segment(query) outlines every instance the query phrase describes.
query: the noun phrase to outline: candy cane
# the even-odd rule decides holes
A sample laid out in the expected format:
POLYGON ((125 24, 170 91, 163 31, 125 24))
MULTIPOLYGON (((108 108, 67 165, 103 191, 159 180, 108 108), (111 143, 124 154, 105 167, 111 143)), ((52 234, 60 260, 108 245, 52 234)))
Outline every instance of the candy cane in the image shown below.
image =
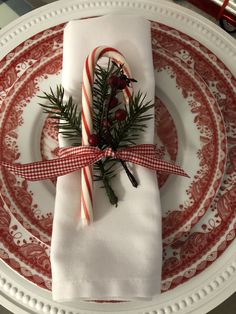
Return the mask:
MULTIPOLYGON (((93 88, 94 72, 97 61, 102 57, 106 57, 110 58, 119 64, 122 64, 125 75, 129 78, 131 78, 130 74, 130 70, 128 65, 123 55, 117 50, 113 48, 104 46, 99 46, 90 53, 86 59, 84 66, 83 72, 82 93, 82 145, 89 145, 88 138, 93 132, 93 88)), ((87 166, 89 167, 82 168, 81 175, 81 221, 83 225, 87 225, 93 221, 93 181, 92 166, 87 166)), ((127 103, 131 95, 130 89, 127 87, 123 91, 127 103)))

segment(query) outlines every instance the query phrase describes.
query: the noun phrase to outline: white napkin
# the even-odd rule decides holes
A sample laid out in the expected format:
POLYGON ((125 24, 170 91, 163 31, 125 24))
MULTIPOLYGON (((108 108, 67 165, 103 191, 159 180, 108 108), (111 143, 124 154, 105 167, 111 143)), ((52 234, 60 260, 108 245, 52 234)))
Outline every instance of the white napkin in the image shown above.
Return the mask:
MULTIPOLYGON (((162 256, 161 225, 161 211, 159 193, 155 172, 149 170, 142 167, 132 165, 135 176, 140 182, 139 187, 134 189, 123 170, 111 184, 118 195, 119 201, 118 208, 110 205, 104 190, 100 188, 101 183, 95 184, 94 191, 94 222, 87 227, 82 227, 79 220, 80 202, 80 172, 70 174, 58 178, 56 193, 55 208, 51 249, 52 280, 52 287, 53 299, 57 301, 94 300, 130 300, 142 298, 150 298, 160 292, 162 256)), ((84 61, 86 57, 96 46, 106 45, 116 48, 123 53, 130 66, 134 78, 139 81, 135 85, 136 92, 140 89, 147 94, 147 100, 154 100, 154 79, 149 22, 141 17, 113 15, 89 19, 72 21, 67 24, 64 33, 64 42, 62 83, 67 92, 78 100, 81 93, 82 71, 84 61)), ((154 120, 149 125, 148 131, 142 137, 141 143, 153 143, 154 131, 154 120)), ((67 145, 63 139, 59 138, 60 146, 67 145)))

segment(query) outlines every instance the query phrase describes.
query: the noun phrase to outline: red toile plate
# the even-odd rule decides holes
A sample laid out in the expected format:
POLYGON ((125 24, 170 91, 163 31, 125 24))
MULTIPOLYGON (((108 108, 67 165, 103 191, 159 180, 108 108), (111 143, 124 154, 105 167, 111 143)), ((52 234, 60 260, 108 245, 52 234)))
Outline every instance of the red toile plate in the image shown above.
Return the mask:
POLYGON ((14 270, 34 284, 45 289, 51 289, 51 268, 49 254, 49 247, 40 241, 24 228, 24 227, 9 211, 7 207, 0 198, 0 226, 1 234, 0 257, 10 268, 14 270))
MULTIPOLYGON (((3 59, 0 65, 1 69, 0 88, 1 92, 0 99, 2 103, 0 116, 1 130, 0 132, 1 160, 25 162, 41 159, 41 135, 45 117, 42 113, 42 108, 38 105, 40 90, 48 90, 48 85, 60 84, 60 78, 62 51, 61 53, 62 41, 62 26, 53 30, 49 30, 26 41, 3 59)), ((55 190, 54 185, 50 182, 31 183, 16 177, 11 173, 1 169, 0 173, 1 194, 4 201, 7 205, 14 216, 23 224, 26 229, 45 243, 49 243, 52 226, 52 215, 54 204, 54 198, 55 190)))
MULTIPOLYGON (((183 185, 179 191, 183 200, 176 198, 179 202, 165 207, 165 188, 174 189, 176 183, 174 177, 159 176, 159 182, 163 196, 163 221, 165 246, 164 253, 163 276, 163 291, 166 291, 189 279, 207 267, 227 246, 234 238, 233 227, 235 216, 232 203, 235 192, 234 181, 236 170, 233 161, 233 151, 229 145, 228 166, 221 188, 212 206, 208 209, 219 187, 223 175, 226 157, 226 145, 224 123, 213 94, 223 111, 228 139, 231 145, 236 131, 236 123, 231 114, 234 102, 226 108, 224 100, 229 96, 234 97, 232 90, 235 86, 232 76, 220 61, 205 48, 195 41, 190 42, 190 38, 175 30, 153 22, 152 29, 154 65, 156 70, 157 87, 156 110, 156 128, 158 149, 164 158, 179 162, 191 176, 186 187, 183 185), (195 65, 205 61, 205 66, 195 70, 195 65), (183 158, 186 150, 191 152, 191 157, 183 158), (199 203, 198 192, 202 197, 203 203, 199 203), (204 72, 207 66, 212 76, 204 72), (188 137, 187 130, 191 130, 193 134, 188 137), (203 188, 204 184, 208 184, 209 189, 203 188), (188 212, 188 218, 181 213, 188 212), (221 82, 217 81, 221 74, 221 82), (184 227, 180 228, 181 220, 184 227)), ((52 158, 57 144, 56 132, 51 128, 37 103, 37 95, 60 82, 62 37, 63 26, 58 26, 40 33, 23 43, 5 57, 1 63, 0 94, 2 104, 0 116, 2 128, 0 134, 1 158, 10 161, 28 162, 43 158, 52 158)), ((50 289, 51 285, 50 278, 49 247, 53 214, 54 182, 29 183, 1 169, 1 186, 2 200, 0 204, 1 227, 4 231, 1 235, 1 258, 13 269, 38 286, 50 289)))
MULTIPOLYGON (((225 125, 227 136, 227 160, 226 169, 223 180, 218 193, 216 197, 204 216, 200 217, 198 223, 193 226, 189 232, 184 232, 178 240, 165 248, 163 252, 163 270, 162 275, 163 281, 162 285, 163 291, 167 291, 192 278, 201 272, 215 261, 226 249, 235 238, 236 220, 235 204, 236 194, 236 166, 235 162, 236 134, 236 82, 234 77, 221 61, 208 49, 192 38, 170 27, 155 22, 152 29, 153 45, 157 49, 167 49, 170 53, 185 62, 188 67, 201 76, 217 100, 224 118, 225 125), (154 39, 158 37, 158 42, 154 39)), ((164 234, 168 235, 168 230, 163 229, 164 234)), ((166 225, 165 223, 166 219, 164 216, 164 229, 166 225)))
MULTIPOLYGON (((160 178, 163 213, 163 227, 165 244, 171 243, 192 227, 206 211, 216 194, 222 180, 226 158, 226 139, 223 119, 215 99, 207 86, 197 73, 188 68, 181 60, 168 54, 165 50, 155 48, 155 38, 153 38, 153 53, 156 76, 157 113, 156 117, 157 127, 157 143, 165 158, 178 162, 190 175, 190 179, 173 176, 160 178)), ((20 162, 24 163, 39 160, 43 157, 50 158, 57 146, 56 136, 51 129, 47 129, 47 123, 37 98, 44 91, 48 91, 50 86, 55 87, 60 81, 62 50, 62 40, 63 26, 58 26, 36 35, 19 46, 4 58, 1 64, 2 69, 0 78, 2 103, 0 119, 1 126, 0 135, 0 142, 1 148, 0 159, 9 162, 20 162)), ((2 167, 0 172, 1 194, 4 201, 13 215, 21 222, 28 231, 45 243, 49 245, 52 225, 55 189, 51 181, 32 182, 19 178, 2 167)))

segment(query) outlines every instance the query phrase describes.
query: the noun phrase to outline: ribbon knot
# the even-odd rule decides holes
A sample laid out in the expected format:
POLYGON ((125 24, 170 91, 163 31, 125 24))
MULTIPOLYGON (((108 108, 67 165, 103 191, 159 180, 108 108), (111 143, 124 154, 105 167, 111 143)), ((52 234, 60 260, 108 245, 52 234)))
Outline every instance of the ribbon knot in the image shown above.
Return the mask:
POLYGON ((116 158, 116 152, 113 151, 112 148, 108 147, 110 148, 106 148, 103 152, 103 156, 106 158, 107 157, 111 157, 116 158))

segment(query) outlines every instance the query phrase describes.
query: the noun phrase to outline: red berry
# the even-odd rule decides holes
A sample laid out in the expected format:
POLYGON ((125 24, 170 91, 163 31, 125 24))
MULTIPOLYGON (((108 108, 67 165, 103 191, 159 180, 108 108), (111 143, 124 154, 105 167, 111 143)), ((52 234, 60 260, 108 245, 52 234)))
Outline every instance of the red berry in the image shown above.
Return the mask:
POLYGON ((107 133, 104 138, 104 140, 107 145, 111 145, 112 141, 112 136, 108 133, 107 133))
POLYGON ((125 110, 123 109, 118 109, 117 111, 116 109, 115 115, 115 119, 119 121, 122 121, 126 119, 127 114, 125 110))
POLYGON ((109 128, 111 125, 110 121, 107 119, 103 119, 102 122, 102 126, 105 128, 109 128))
POLYGON ((118 105, 118 99, 116 97, 112 97, 109 102, 108 104, 108 108, 111 109, 112 109, 118 105))
POLYGON ((91 134, 88 138, 89 145, 93 146, 97 146, 99 143, 99 137, 95 134, 91 134))
POLYGON ((115 75, 113 75, 108 78, 108 83, 111 87, 116 88, 119 83, 119 77, 115 75))
POLYGON ((118 83, 118 84, 117 88, 121 90, 123 90, 127 85, 126 79, 122 77, 123 78, 119 78, 118 83))

